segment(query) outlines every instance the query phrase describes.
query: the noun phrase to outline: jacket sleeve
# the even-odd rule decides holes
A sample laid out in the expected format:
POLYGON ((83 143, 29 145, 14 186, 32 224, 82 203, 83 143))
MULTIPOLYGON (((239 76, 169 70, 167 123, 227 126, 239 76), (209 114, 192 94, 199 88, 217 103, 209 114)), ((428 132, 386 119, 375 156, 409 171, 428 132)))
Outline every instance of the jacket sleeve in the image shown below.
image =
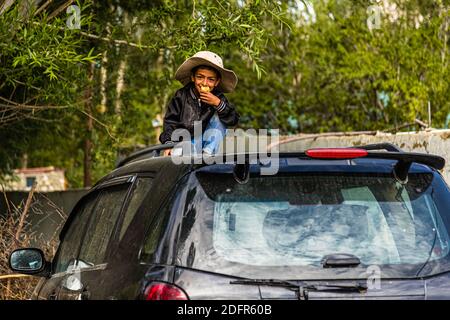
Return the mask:
POLYGON ((160 142, 163 144, 171 141, 172 132, 176 129, 180 127, 181 109, 181 100, 179 95, 175 95, 168 104, 166 112, 164 117, 163 124, 163 130, 159 138, 160 142))
POLYGON ((228 127, 235 126, 239 121, 240 116, 239 115, 235 109, 234 105, 231 104, 224 95, 220 96, 221 101, 217 109, 218 114, 219 118, 223 124, 224 124, 228 127))

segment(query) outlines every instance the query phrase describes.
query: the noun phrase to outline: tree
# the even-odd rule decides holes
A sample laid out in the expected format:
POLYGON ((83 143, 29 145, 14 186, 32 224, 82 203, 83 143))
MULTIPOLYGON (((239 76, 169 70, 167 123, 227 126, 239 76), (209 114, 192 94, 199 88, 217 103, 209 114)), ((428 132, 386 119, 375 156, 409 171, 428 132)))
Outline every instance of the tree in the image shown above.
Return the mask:
POLYGON ((418 119, 427 121, 427 105, 431 105, 434 126, 442 126, 450 110, 448 54, 449 6, 443 1, 422 1, 384 0, 379 2, 339 0, 290 1, 247 0, 225 1, 213 0, 141 1, 134 3, 122 0, 83 3, 81 30, 67 30, 64 23, 66 16, 59 3, 42 10, 24 23, 20 21, 15 5, 1 12, 0 38, 5 54, 1 56, 1 70, 0 100, 9 109, 0 109, 8 123, 1 127, 2 149, 1 168, 17 165, 21 155, 27 153, 31 165, 53 164, 67 168, 71 186, 81 186, 83 171, 94 181, 113 168, 118 151, 156 143, 159 128, 153 126, 154 119, 161 119, 169 98, 181 85, 173 79, 176 68, 188 57, 200 50, 212 50, 223 56, 226 67, 236 70, 239 78, 237 90, 228 96, 242 116, 240 124, 242 128, 279 128, 284 133, 365 130, 391 130, 418 119), (12 107, 22 107, 21 113, 13 113, 12 107), (44 110, 29 106, 48 106, 44 110))
MULTIPOLYGON (((49 78, 45 80, 46 104, 58 101, 58 105, 76 107, 59 110, 65 121, 58 120, 58 112, 45 114, 57 122, 35 135, 41 142, 44 135, 47 141, 75 140, 64 146, 57 142, 58 150, 52 144, 37 150, 35 144, 22 145, 17 154, 28 152, 31 165, 40 165, 51 159, 53 163, 66 163, 69 155, 73 163, 80 163, 80 152, 74 152, 84 145, 85 175, 90 175, 90 165, 94 169, 93 181, 113 167, 118 149, 139 144, 149 144, 156 140, 155 128, 151 125, 153 119, 161 116, 169 98, 180 85, 173 80, 174 69, 186 58, 199 50, 215 50, 228 61, 227 52, 238 49, 242 52, 240 58, 248 61, 256 74, 261 74, 258 62, 259 56, 267 41, 269 34, 265 32, 264 24, 270 18, 282 23, 280 4, 265 0, 244 2, 240 1, 224 3, 220 1, 145 1, 134 4, 123 1, 112 1, 87 3, 83 8, 84 13, 80 31, 72 33, 78 37, 71 47, 60 47, 60 51, 69 53, 80 61, 71 61, 67 58, 65 67, 50 58, 54 51, 43 56, 32 50, 33 55, 21 54, 24 48, 16 44, 11 46, 15 51, 7 55, 11 61, 20 61, 20 66, 31 64, 43 68, 49 78), (55 126, 62 129, 59 136, 50 135, 55 126), (94 62, 97 67, 91 71, 90 63, 94 62), (82 134, 72 134, 73 128, 82 134), (80 67, 83 60, 89 62, 80 67)), ((60 42, 73 34, 63 28, 61 20, 47 21, 45 13, 39 22, 52 31, 56 42, 60 42)), ((28 69, 31 82, 23 84, 27 88, 42 80, 42 76, 28 69)), ((72 185, 79 186, 73 177, 80 177, 79 173, 68 174, 72 185)), ((33 36, 40 45, 46 43, 38 37, 45 37, 39 33, 33 36)), ((13 89, 6 87, 1 96, 6 97, 13 89)), ((20 24, 15 21, 22 37, 24 32, 20 24)), ((29 99, 33 96, 28 92, 24 95, 29 99)), ((11 69, 11 62, 4 65, 11 69)), ((9 163, 17 163, 17 157, 9 163)))
MULTIPOLYGON (((79 107, 79 93, 85 84, 86 74, 81 66, 96 59, 91 50, 81 53, 79 49, 85 42, 77 33, 67 29, 63 19, 49 15, 45 12, 38 13, 33 1, 19 1, 6 3, 2 8, 0 18, 0 41, 2 48, 2 53, 0 57, 0 137, 0 171, 8 170, 16 166, 22 155, 30 151, 38 141, 49 134, 48 127, 54 127, 56 121, 61 126, 61 117, 70 117, 79 107)), ((85 16, 81 22, 89 24, 90 16, 85 16)))

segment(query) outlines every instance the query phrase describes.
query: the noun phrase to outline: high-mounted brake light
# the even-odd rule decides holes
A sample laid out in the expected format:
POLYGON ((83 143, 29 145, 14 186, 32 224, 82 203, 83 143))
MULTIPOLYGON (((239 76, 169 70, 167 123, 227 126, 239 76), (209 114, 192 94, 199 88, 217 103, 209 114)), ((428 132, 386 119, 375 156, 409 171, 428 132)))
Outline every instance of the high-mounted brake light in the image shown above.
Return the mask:
POLYGON ((189 300, 186 294, 183 290, 176 286, 165 283, 161 283, 152 283, 146 288, 144 296, 145 300, 189 300))
POLYGON ((308 157, 319 159, 350 159, 355 158, 364 157, 368 155, 367 151, 363 149, 349 148, 319 148, 315 149, 310 149, 305 152, 308 157))

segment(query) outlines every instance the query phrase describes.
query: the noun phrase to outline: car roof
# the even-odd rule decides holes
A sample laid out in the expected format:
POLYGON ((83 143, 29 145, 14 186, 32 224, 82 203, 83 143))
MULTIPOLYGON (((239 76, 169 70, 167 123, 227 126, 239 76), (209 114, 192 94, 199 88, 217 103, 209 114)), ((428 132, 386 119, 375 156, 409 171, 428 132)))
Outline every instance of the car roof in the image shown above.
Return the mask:
POLYGON ((117 168, 105 176, 96 183, 96 185, 102 184, 104 181, 112 179, 118 177, 126 175, 145 173, 155 173, 155 174, 164 170, 168 176, 176 172, 177 175, 181 175, 187 172, 192 169, 192 165, 187 164, 183 164, 179 165, 174 164, 170 157, 144 157, 125 164, 117 168))

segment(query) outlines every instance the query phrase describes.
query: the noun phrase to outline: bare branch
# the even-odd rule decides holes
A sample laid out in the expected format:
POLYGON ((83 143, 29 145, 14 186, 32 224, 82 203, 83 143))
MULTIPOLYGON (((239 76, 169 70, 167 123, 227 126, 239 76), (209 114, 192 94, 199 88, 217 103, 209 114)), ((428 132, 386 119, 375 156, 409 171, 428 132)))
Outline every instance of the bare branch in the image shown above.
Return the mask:
POLYGON ((1 4, 0 9, 0 15, 4 13, 6 11, 14 4, 15 0, 6 0, 1 4))
POLYGON ((7 214, 10 215, 12 211, 11 210, 8 198, 7 198, 5 190, 3 184, 1 184, 3 196, 4 196, 5 201, 7 208, 7 214))
POLYGON ((47 0, 43 5, 38 8, 34 14, 35 15, 37 15, 47 7, 53 0, 47 0))
POLYGON ((427 124, 422 121, 418 119, 415 119, 414 122, 418 124, 422 127, 427 128, 429 127, 428 124, 427 124))
POLYGON ((63 11, 70 5, 75 1, 73 0, 68 0, 67 2, 62 5, 49 15, 48 19, 50 20, 51 19, 58 15, 63 11))
POLYGON ((117 138, 116 138, 110 133, 109 128, 108 126, 100 121, 96 118, 91 115, 83 110, 79 109, 76 109, 81 112, 93 120, 98 123, 105 128, 107 132, 110 137, 111 138, 115 141, 117 141, 117 138))
POLYGON ((11 106, 13 106, 18 109, 30 109, 28 110, 35 109, 62 109, 69 108, 69 106, 55 106, 47 105, 41 106, 33 105, 21 104, 8 99, 0 96, 0 100, 2 100, 8 103, 7 105, 3 104, 0 104, 0 107, 7 107, 11 108, 11 106))
POLYGON ((30 276, 32 275, 20 274, 11 274, 7 275, 0 275, 0 280, 15 278, 31 277, 30 276))
MULTIPOLYGON (((156 45, 143 45, 131 42, 124 40, 110 39, 112 38, 104 37, 85 32, 76 30, 81 34, 86 37, 93 39, 109 42, 119 45, 127 45, 133 47, 145 49, 151 49, 155 50, 157 47, 156 45)), ((50 25, 46 25, 48 26, 60 29, 61 30, 66 30, 66 28, 64 27, 58 27, 50 25)), ((34 20, 33 24, 37 25, 41 25, 42 24, 34 20)), ((176 48, 176 46, 169 46, 168 49, 172 49, 176 48)))
POLYGON ((16 233, 15 237, 16 243, 19 243, 20 239, 19 238, 22 231, 23 226, 25 222, 28 212, 31 202, 34 192, 36 188, 37 184, 35 181, 32 186, 26 202, 25 207, 21 215, 18 227, 16 233))
POLYGON ((139 48, 148 49, 154 49, 157 47, 155 46, 142 45, 122 40, 117 40, 105 37, 103 37, 88 33, 81 31, 80 34, 93 39, 100 40, 108 42, 112 42, 116 44, 122 45, 126 45, 139 48))

